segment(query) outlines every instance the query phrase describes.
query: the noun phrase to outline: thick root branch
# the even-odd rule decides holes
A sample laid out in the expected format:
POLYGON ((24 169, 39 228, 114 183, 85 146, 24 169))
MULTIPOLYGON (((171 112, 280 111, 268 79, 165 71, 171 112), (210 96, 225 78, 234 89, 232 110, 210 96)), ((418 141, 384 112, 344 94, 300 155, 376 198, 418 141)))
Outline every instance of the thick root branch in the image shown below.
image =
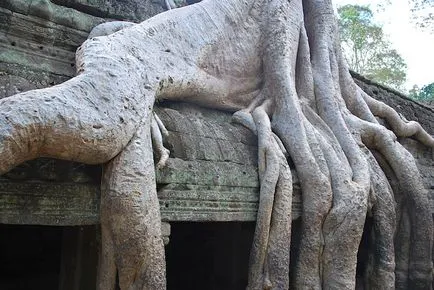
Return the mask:
POLYGON ((408 211, 410 216, 411 230, 409 261, 408 287, 412 289, 430 289, 432 281, 432 262, 429 254, 432 250, 433 228, 433 223, 429 200, 414 159, 408 151, 399 143, 393 137, 388 130, 378 125, 364 122, 361 130, 364 143, 369 147, 380 152, 392 169, 396 176, 400 186, 400 190, 406 194, 408 211))
POLYGON ((141 289, 158 290, 165 289, 166 285, 165 278, 165 267, 164 248, 161 230, 161 220, 155 182, 155 176, 150 131, 150 125, 151 117, 148 117, 125 149, 104 168, 101 201, 101 214, 102 234, 105 239, 102 245, 102 259, 98 284, 100 290, 113 289, 115 280, 113 266, 118 270, 120 289, 143 290, 141 289))
POLYGON ((261 184, 259 206, 254 239, 251 251, 249 273, 249 283, 246 289, 287 289, 289 285, 289 264, 291 232, 292 179, 290 170, 284 154, 281 149, 282 144, 278 137, 272 133, 270 121, 267 113, 271 104, 267 100, 264 104, 254 109, 252 115, 246 110, 236 113, 234 120, 248 127, 258 135, 258 162, 259 176, 261 184))
POLYGON ((396 225, 395 203, 391 188, 387 179, 377 162, 371 154, 367 152, 367 158, 370 164, 371 172, 371 182, 372 186, 371 191, 372 206, 371 211, 373 219, 373 231, 370 237, 370 246, 366 274, 365 289, 395 289, 395 257, 394 240, 396 225))
POLYGON ((362 91, 361 93, 373 114, 381 118, 385 119, 392 129, 395 134, 400 137, 413 137, 420 142, 425 145, 430 147, 434 147, 434 138, 424 130, 418 122, 412 121, 407 121, 402 119, 396 111, 389 106, 379 101, 374 99, 362 91))
POLYGON ((275 197, 273 208, 268 245, 266 265, 264 270, 266 278, 270 281, 271 289, 288 289, 289 285, 289 265, 291 233, 292 212, 292 178, 290 169, 288 165, 284 163, 280 164, 279 178, 276 186, 275 197))

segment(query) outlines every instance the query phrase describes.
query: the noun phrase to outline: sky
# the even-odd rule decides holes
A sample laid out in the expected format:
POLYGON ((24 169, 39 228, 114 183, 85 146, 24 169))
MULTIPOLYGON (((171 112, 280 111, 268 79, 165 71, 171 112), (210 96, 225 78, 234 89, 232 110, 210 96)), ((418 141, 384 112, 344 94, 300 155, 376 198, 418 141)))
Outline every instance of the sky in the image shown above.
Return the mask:
MULTIPOLYGON (((409 90, 415 85, 421 86, 434 82, 434 35, 416 28, 410 21, 410 10, 408 1, 404 0, 392 0, 390 5, 386 9, 375 14, 375 18, 378 23, 382 24, 384 32, 388 35, 393 46, 401 55, 405 60, 408 67, 406 89, 409 90)), ((347 4, 370 5, 374 11, 376 6, 381 0, 333 0, 334 6, 339 6, 347 4)))

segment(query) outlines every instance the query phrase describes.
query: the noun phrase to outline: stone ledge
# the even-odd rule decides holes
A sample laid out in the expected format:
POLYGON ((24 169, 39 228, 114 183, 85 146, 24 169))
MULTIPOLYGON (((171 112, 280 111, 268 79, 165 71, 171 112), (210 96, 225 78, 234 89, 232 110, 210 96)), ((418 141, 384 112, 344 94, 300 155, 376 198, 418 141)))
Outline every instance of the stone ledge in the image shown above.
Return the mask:
MULTIPOLYGON (((1 181, 0 186, 0 223, 7 224, 17 224, 67 226, 99 224, 99 219, 100 190, 98 185, 91 184, 68 183, 26 182, 1 181)), ((255 221, 258 203, 258 187, 252 187, 214 185, 181 184, 165 183, 171 181, 160 177, 157 184, 162 220, 167 222, 178 221, 212 222, 231 221, 255 221)), ((299 218, 301 211, 300 192, 299 187, 296 183, 293 198, 293 219, 299 218)), ((163 170, 159 176, 170 176, 170 168, 163 170)))
MULTIPOLYGON (((164 168, 156 172, 157 186, 163 221, 193 221, 198 222, 215 221, 255 221, 258 204, 259 183, 257 169, 257 160, 256 137, 244 127, 231 123, 231 113, 217 111, 179 103, 167 103, 155 109, 170 133, 164 144, 171 150, 171 157, 164 168)), ((0 223, 16 224, 67 225, 86 225, 99 223, 100 183, 101 170, 99 166, 92 166, 51 159, 39 159, 23 164, 0 178, 0 223)), ((295 192, 293 218, 299 217, 301 209, 297 176, 293 171, 295 192)))

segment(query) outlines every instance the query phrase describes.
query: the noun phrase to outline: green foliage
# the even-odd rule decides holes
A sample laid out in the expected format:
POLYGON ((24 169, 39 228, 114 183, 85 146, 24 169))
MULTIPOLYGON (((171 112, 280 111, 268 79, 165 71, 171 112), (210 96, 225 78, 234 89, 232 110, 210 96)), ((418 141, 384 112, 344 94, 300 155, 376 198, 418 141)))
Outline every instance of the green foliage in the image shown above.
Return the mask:
POLYGON ((338 8, 339 27, 341 38, 341 44, 349 66, 353 70, 368 78, 401 91, 406 80, 406 70, 407 66, 404 60, 395 49, 391 48, 391 44, 384 35, 382 27, 374 22, 373 13, 369 7, 356 5, 346 5, 338 8))
POLYGON ((426 85, 421 88, 419 88, 416 86, 415 86, 410 90, 409 95, 412 98, 419 101, 434 101, 434 83, 429 83, 431 84, 426 85))

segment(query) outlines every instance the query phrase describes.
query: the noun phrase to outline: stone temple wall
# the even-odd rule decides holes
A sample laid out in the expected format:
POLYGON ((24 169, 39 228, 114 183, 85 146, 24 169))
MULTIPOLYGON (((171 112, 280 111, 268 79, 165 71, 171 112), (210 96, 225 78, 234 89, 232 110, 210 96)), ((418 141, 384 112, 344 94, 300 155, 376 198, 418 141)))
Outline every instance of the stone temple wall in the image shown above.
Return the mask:
MULTIPOLYGON (((227 220, 254 221, 257 202, 258 183, 256 169, 256 140, 246 129, 230 123, 230 114, 186 105, 164 104, 157 109, 172 134, 166 144, 172 152, 168 167, 157 173, 163 219, 170 221, 222 221, 227 220)), ((75 75, 75 50, 86 38, 90 30, 99 23, 112 20, 141 21, 163 11, 162 0, 0 0, 0 99, 23 91, 50 86, 63 82, 75 75)), ((23 165, 0 179, 0 205, 0 223, 77 225, 98 223, 98 210, 100 167, 41 159, 23 165), (44 209, 50 209, 50 216, 45 214, 44 209)), ((354 75, 357 82, 367 93, 389 104, 407 119, 419 121, 429 133, 434 134, 434 108, 413 101, 398 93, 367 80, 360 76, 354 75)), ((406 147, 415 155, 426 186, 434 200, 434 152, 412 140, 402 140, 406 147)), ((300 206, 297 183, 295 179, 294 218, 298 216, 300 206)))
MULTIPOLYGON (((370 95, 381 101, 386 103, 392 107, 404 118, 410 120, 418 121, 428 133, 434 136, 434 107, 427 104, 420 103, 410 99, 404 95, 393 90, 375 83, 358 75, 353 74, 357 84, 366 92, 370 95)), ((431 149, 411 139, 404 139, 399 141, 412 153, 416 160, 426 188, 427 188, 431 201, 431 206, 434 213, 434 149, 431 149)))
POLYGON ((143 20, 163 11, 160 1, 146 0, 1 0, 0 4, 0 97, 6 96, 30 89, 45 87, 63 82, 75 75, 75 51, 87 37, 91 29, 102 22, 113 20, 124 20, 136 22, 143 20))

